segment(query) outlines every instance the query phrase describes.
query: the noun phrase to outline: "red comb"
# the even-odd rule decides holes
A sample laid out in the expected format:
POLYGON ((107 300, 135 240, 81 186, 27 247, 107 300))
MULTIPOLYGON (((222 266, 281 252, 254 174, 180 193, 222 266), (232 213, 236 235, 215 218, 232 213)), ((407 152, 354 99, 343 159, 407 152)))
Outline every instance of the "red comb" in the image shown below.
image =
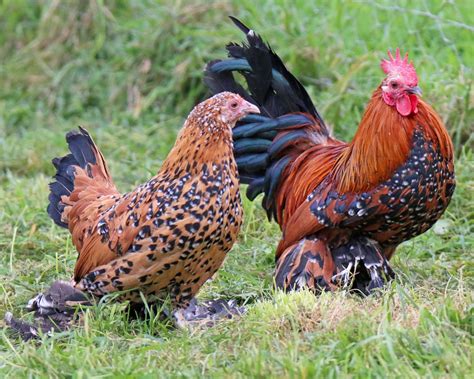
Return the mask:
POLYGON ((417 74, 412 62, 408 62, 408 52, 402 60, 400 53, 400 49, 398 47, 396 50, 395 59, 390 51, 388 51, 389 60, 382 59, 381 63, 381 67, 384 72, 388 75, 398 75, 402 76, 407 84, 411 86, 416 86, 418 82, 417 74))

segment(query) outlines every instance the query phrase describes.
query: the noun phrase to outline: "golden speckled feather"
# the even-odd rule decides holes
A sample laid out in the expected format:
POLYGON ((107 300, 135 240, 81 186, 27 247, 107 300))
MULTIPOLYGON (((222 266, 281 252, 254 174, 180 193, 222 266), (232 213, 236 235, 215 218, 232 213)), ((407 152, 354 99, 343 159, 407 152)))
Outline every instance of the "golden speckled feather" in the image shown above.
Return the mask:
POLYGON ((48 212, 57 224, 69 228, 74 243, 79 253, 74 276, 77 288, 98 296, 117 291, 124 291, 121 300, 142 302, 140 292, 151 302, 170 295, 175 306, 186 307, 204 283, 221 265, 237 237, 242 220, 242 213, 236 164, 233 156, 231 130, 239 119, 251 112, 259 112, 256 107, 234 94, 225 91, 196 106, 187 119, 173 147, 158 174, 131 192, 120 194, 113 183, 101 153, 85 130, 69 133, 67 137, 71 154, 54 161, 57 171, 51 190, 48 212))

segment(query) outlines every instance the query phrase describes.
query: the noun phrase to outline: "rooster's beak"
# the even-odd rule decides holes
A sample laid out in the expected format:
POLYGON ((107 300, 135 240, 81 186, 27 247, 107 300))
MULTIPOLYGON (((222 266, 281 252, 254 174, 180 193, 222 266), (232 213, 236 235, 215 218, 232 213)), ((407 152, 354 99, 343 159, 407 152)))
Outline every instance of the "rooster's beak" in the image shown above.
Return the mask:
POLYGON ((417 86, 413 86, 415 87, 411 87, 406 90, 406 92, 420 96, 422 95, 422 90, 417 86))

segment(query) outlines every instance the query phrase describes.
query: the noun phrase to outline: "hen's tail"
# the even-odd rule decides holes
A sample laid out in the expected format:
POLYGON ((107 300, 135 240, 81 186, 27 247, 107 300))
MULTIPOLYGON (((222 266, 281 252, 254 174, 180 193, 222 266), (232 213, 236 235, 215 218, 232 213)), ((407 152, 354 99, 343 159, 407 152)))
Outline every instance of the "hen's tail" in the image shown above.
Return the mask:
POLYGON ((78 131, 72 131, 67 134, 66 139, 71 153, 61 158, 54 158, 52 162, 56 169, 56 173, 54 177, 54 181, 50 183, 49 204, 46 211, 56 224, 64 228, 68 228, 68 219, 69 209, 86 194, 94 194, 101 195, 117 192, 109 173, 106 163, 101 153, 86 130, 80 127, 78 131))
POLYGON ((217 60, 208 64, 205 71, 205 82, 213 94, 227 90, 237 93, 260 108, 261 115, 250 115, 240 122, 234 130, 234 151, 242 183, 249 184, 247 195, 252 201, 258 194, 263 192, 265 196, 262 204, 270 218, 277 217, 277 208, 275 196, 285 171, 300 154, 312 146, 325 142, 329 135, 328 130, 306 91, 299 81, 289 72, 277 54, 252 30, 235 18, 231 17, 236 26, 245 33, 248 42, 241 45, 232 42, 226 47, 230 58, 225 60, 217 60), (234 77, 233 72, 241 74, 246 81, 247 89, 238 84, 234 77))

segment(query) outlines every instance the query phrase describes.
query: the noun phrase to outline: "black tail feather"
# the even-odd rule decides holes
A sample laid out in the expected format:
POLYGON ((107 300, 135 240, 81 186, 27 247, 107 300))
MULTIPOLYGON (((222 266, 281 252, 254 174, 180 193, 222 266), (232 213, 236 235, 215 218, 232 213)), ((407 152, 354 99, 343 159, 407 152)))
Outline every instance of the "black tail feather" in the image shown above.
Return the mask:
POLYGON ((237 19, 231 16, 230 18, 239 29, 246 34, 247 44, 229 43, 226 48, 231 59, 211 62, 207 65, 205 72, 205 82, 214 94, 224 90, 237 92, 247 99, 251 97, 261 109, 262 113, 270 117, 276 117, 290 113, 300 112, 311 114, 322 126, 324 123, 306 91, 299 81, 288 71, 280 58, 263 40, 260 36, 237 19), (232 74, 234 71, 240 73, 246 79, 249 94, 235 80, 232 74))
POLYGON ((69 196, 74 188, 75 166, 86 169, 87 164, 96 164, 95 146, 93 140, 85 129, 79 127, 79 131, 72 131, 66 134, 66 139, 70 152, 72 153, 60 158, 54 158, 52 162, 56 169, 56 173, 54 176, 54 181, 50 183, 49 204, 47 208, 48 214, 57 225, 62 227, 67 228, 68 224, 62 220, 62 213, 64 210, 64 205, 61 201, 62 196, 69 196))
MULTIPOLYGON (((245 100, 255 104, 255 102, 241 85, 236 82, 233 75, 231 71, 225 71, 220 72, 214 72, 213 75, 206 75, 205 80, 206 84, 212 93, 216 94, 221 92, 228 91, 238 94, 244 98, 245 100)), ((220 61, 216 60, 209 63, 208 66, 214 65, 220 61)))
POLYGON ((67 133, 66 138, 67 143, 70 150, 74 158, 79 164, 80 168, 85 168, 86 164, 90 163, 95 164, 96 160, 93 147, 94 147, 94 143, 92 139, 86 130, 80 127, 79 128, 79 132, 73 131, 67 133))
POLYGON ((229 17, 231 20, 243 33, 248 34, 250 31, 250 29, 244 24, 239 20, 236 18, 232 16, 229 16, 229 17))
POLYGON ((230 91, 240 94, 243 98, 259 107, 261 114, 249 116, 241 120, 233 130, 234 145, 241 182, 250 184, 247 194, 253 199, 261 192, 266 192, 263 205, 270 217, 275 215, 276 207, 273 199, 283 173, 290 162, 286 159, 281 160, 289 150, 286 149, 302 139, 311 139, 301 129, 317 125, 312 132, 328 136, 329 132, 304 87, 286 68, 282 61, 260 36, 236 18, 230 17, 233 22, 246 36, 247 42, 241 44, 231 43, 226 46, 230 59, 210 61, 205 70, 204 81, 213 94, 224 91, 230 91), (246 89, 237 82, 234 73, 242 75, 246 83, 246 89), (289 129, 299 129, 301 131, 288 132, 285 137, 274 139, 281 132, 285 132, 289 129), (265 138, 269 143, 265 143, 265 138))

